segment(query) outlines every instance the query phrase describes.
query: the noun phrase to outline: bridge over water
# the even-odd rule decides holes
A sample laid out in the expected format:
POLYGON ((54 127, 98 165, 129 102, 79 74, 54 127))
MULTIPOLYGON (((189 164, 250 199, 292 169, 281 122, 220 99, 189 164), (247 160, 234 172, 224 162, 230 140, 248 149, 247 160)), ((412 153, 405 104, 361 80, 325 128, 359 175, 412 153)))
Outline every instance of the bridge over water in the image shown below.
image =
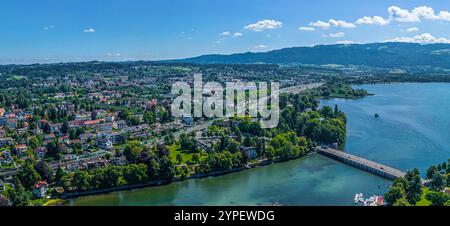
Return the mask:
POLYGON ((336 160, 344 163, 351 166, 368 172, 381 177, 391 180, 393 180, 400 177, 404 177, 406 173, 397 169, 377 163, 348 153, 334 149, 330 148, 317 147, 316 149, 318 153, 336 160))

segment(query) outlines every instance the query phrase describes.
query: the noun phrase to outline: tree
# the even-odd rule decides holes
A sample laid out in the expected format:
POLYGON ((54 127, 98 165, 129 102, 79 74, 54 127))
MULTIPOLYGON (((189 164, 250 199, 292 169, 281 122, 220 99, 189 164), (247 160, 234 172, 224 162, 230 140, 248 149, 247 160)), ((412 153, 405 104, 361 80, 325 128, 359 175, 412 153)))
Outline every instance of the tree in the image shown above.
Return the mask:
POLYGON ((32 194, 31 192, 27 191, 20 181, 21 180, 16 180, 15 183, 15 189, 8 189, 6 193, 11 202, 13 206, 29 206, 31 202, 32 194))
POLYGON ((154 123, 154 116, 152 111, 146 111, 144 114, 144 119, 145 123, 149 124, 150 125, 154 123))
POLYGON ((51 182, 52 180, 53 171, 48 165, 48 164, 43 161, 38 161, 40 162, 37 162, 34 168, 39 174, 42 179, 43 180, 47 180, 45 181, 51 182))
POLYGON ((173 180, 175 173, 174 166, 169 157, 167 156, 162 156, 160 159, 160 169, 159 176, 163 179, 173 180))
MULTIPOLYGON (((324 106, 320 111, 321 115, 324 117, 329 118, 333 118, 335 115, 335 113, 334 113, 332 108, 328 106, 324 106)), ((336 112, 336 109, 335 110, 336 112)))
POLYGON ((64 178, 66 178, 67 174, 61 167, 58 167, 58 168, 55 174, 55 183, 59 186, 63 186, 64 184, 64 178))
POLYGON ((406 193, 407 199, 409 203, 414 204, 419 200, 422 193, 422 181, 419 170, 415 169, 411 171, 408 171, 406 175, 405 174, 405 178, 408 182, 406 186, 406 193))
POLYGON ((144 147, 142 143, 138 141, 131 141, 129 142, 128 142, 124 150, 124 153, 123 153, 127 160, 128 161, 132 163, 137 163, 141 155, 141 153, 144 149, 144 147))
POLYGON ((125 167, 123 173, 124 178, 127 182, 129 184, 133 184, 144 183, 148 181, 147 168, 147 166, 143 164, 137 164, 139 165, 133 164, 132 164, 125 167))
POLYGON ((176 156, 176 159, 179 165, 180 164, 183 162, 183 158, 181 154, 179 152, 176 156))
POLYGON ((66 120, 62 125, 61 128, 61 132, 64 134, 68 134, 70 127, 69 128, 69 124, 66 120))
POLYGON ((386 202, 392 205, 397 202, 397 200, 404 198, 405 198, 405 193, 404 189, 400 186, 392 186, 388 192, 384 195, 386 202))
POLYGON ((32 189, 36 183, 40 181, 41 179, 41 177, 34 167, 34 163, 30 160, 26 160, 25 164, 24 165, 21 169, 18 174, 18 177, 21 182, 21 186, 22 185, 27 189, 32 189))
POLYGON ((445 176, 438 172, 435 172, 432 177, 432 179, 430 185, 433 190, 438 191, 442 191, 446 186, 446 180, 445 176))
POLYGON ((339 105, 335 104, 334 109, 334 115, 337 116, 338 115, 340 111, 339 112, 338 106, 339 105))
POLYGON ((403 198, 398 199, 393 205, 394 206, 411 206, 411 205, 407 200, 407 199, 403 197, 403 198))
POLYGON ((432 179, 434 174, 438 171, 437 167, 433 165, 434 166, 429 167, 427 170, 426 177, 431 180, 432 179))
POLYGON ((431 202, 433 206, 444 206, 444 204, 448 202, 450 198, 448 195, 442 192, 432 192, 426 195, 426 199, 430 201, 431 202))
POLYGON ((147 174, 149 178, 150 179, 154 179, 158 177, 159 176, 160 166, 159 162, 154 158, 151 158, 147 163, 147 174))
POLYGON ((198 153, 194 153, 192 156, 192 162, 197 163, 199 162, 200 158, 200 154, 198 153))
POLYGON ((78 191, 84 191, 90 188, 90 176, 88 172, 84 171, 77 170, 74 174, 72 180, 72 184, 76 189, 78 191))

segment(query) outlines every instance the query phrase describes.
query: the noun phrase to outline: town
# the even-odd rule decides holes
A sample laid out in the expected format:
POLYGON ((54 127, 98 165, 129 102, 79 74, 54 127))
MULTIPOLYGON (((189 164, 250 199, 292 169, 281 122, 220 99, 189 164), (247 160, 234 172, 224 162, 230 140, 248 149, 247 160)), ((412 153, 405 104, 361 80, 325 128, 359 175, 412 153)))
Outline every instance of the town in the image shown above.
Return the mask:
MULTIPOLYGON (((231 172, 278 160, 300 157, 312 151, 315 142, 341 144, 345 139, 345 115, 337 109, 324 109, 318 112, 318 103, 314 96, 329 95, 331 85, 323 85, 326 80, 319 76, 304 75, 292 77, 305 70, 285 69, 270 65, 232 65, 220 67, 153 63, 109 63, 92 62, 55 65, 5 66, 0 69, 3 80, 0 93, 0 195, 12 205, 43 205, 57 198, 78 196, 89 192, 158 184, 173 181, 231 172), (176 96, 170 93, 170 84, 181 81, 192 83, 194 72, 203 72, 206 80, 232 81, 253 79, 255 75, 259 80, 281 82, 282 91, 280 105, 283 111, 280 126, 266 131, 253 119, 245 117, 236 117, 225 119, 194 118, 190 116, 176 118, 171 115, 170 106, 176 96), (329 130, 328 135, 317 135, 316 129, 329 130), (343 132, 333 135, 332 126, 343 132), (322 127, 315 129, 317 123, 307 123, 318 120, 322 127)), ((320 74, 322 70, 310 70, 311 73, 320 74)))

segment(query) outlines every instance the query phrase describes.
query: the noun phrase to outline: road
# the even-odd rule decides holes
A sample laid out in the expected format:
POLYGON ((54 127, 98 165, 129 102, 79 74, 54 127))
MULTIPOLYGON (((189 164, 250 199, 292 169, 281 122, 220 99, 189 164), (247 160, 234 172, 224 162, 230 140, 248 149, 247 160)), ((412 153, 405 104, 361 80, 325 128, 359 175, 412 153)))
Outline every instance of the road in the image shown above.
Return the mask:
MULTIPOLYGON (((173 133, 175 140, 179 138, 181 134, 188 134, 192 132, 195 132, 204 130, 211 126, 215 121, 222 120, 222 117, 217 119, 213 119, 195 126, 189 127, 185 127, 178 131, 173 133)), ((279 90, 279 93, 285 93, 296 94, 310 89, 314 89, 320 87, 325 83, 311 83, 309 84, 301 85, 284 88, 279 90)), ((71 163, 76 163, 85 162, 97 160, 102 156, 94 156, 92 157, 80 158, 80 159, 68 162, 63 163, 59 162, 53 162, 48 165, 56 170, 59 166, 64 165, 71 163)), ((17 174, 18 169, 14 169, 12 170, 0 172, 0 176, 7 177, 17 174)), ((161 143, 164 141, 164 137, 156 139, 157 143, 161 143)), ((151 145, 155 140, 151 140, 143 143, 146 145, 151 145)), ((258 103, 256 103, 249 103, 254 105, 258 103)))
MULTIPOLYGON (((174 133, 173 134, 176 139, 178 139, 181 134, 188 134, 192 132, 194 132, 201 131, 206 129, 214 123, 216 121, 221 120, 224 118, 219 118, 217 119, 213 119, 201 124, 191 127, 186 127, 174 133)), ((286 93, 293 94, 297 94, 304 91, 321 87, 324 83, 312 83, 308 84, 300 85, 284 88, 277 91, 281 94, 286 93)), ((163 137, 156 140, 159 144, 160 143, 164 141, 164 137, 163 137)), ((258 104, 253 102, 252 102, 248 105, 254 107, 258 104)), ((268 96, 264 98, 268 99, 268 96)), ((148 144, 149 142, 145 143, 148 144)))

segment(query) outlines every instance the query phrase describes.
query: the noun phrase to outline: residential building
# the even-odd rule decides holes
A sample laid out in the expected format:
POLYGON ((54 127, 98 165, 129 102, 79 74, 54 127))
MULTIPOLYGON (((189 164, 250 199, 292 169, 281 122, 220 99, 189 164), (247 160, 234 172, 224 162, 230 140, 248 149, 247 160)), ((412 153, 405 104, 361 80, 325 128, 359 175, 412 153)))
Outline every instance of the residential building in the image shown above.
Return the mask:
POLYGON ((122 130, 123 129, 127 126, 126 121, 122 120, 118 120, 120 121, 115 121, 113 124, 113 128, 118 130, 122 130))
POLYGON ((256 149, 255 147, 240 147, 241 152, 246 155, 249 160, 253 160, 257 158, 257 154, 256 149))
POLYGON ((36 184, 35 185, 33 191, 33 195, 38 198, 42 198, 46 197, 46 196, 48 189, 48 185, 46 181, 41 181, 36 184))

